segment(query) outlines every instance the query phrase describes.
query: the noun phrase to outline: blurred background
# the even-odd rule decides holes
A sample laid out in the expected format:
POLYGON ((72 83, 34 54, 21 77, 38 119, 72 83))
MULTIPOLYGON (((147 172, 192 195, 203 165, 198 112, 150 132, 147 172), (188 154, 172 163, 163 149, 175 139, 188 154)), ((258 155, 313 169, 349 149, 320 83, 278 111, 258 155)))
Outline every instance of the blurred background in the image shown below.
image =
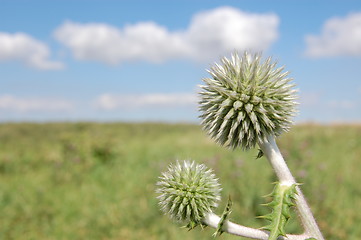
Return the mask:
MULTIPOLYGON (((196 229, 190 232, 180 228, 183 224, 172 224, 158 209, 154 187, 161 172, 177 159, 193 159, 214 169, 223 187, 222 198, 227 199, 230 194, 235 204, 231 220, 248 226, 259 227, 266 225, 265 221, 254 217, 266 214, 269 210, 261 206, 267 199, 261 197, 271 192, 273 187, 270 183, 276 180, 265 158, 255 160, 257 149, 246 152, 228 150, 217 145, 200 129, 197 108, 197 92, 211 65, 234 51, 262 52, 265 57, 271 56, 289 71, 299 90, 299 113, 295 120, 297 125, 278 139, 281 150, 307 197, 326 239, 360 239, 361 205, 360 171, 361 139, 361 2, 355 0, 335 1, 237 0, 192 1, 88 0, 0 0, 0 239, 212 239, 213 229, 196 229)), ((295 213, 287 231, 296 233, 301 231, 295 213)), ((240 239, 224 234, 219 239, 240 239)), ((217 213, 221 213, 226 202, 222 202, 217 213)))

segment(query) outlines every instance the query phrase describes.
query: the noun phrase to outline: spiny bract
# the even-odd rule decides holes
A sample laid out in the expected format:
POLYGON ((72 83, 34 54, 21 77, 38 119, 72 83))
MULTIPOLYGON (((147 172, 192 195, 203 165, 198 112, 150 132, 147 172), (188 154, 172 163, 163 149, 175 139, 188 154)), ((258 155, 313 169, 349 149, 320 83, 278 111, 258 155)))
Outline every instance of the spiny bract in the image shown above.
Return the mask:
POLYGON ((293 89, 292 79, 287 77, 289 73, 283 71, 285 67, 276 67, 277 63, 272 61, 272 58, 268 58, 261 63, 261 54, 256 54, 250 55, 246 52, 240 57, 236 52, 232 55, 231 59, 223 58, 220 65, 216 63, 209 72, 212 77, 203 79, 205 85, 200 87, 204 90, 200 94, 200 109, 203 128, 220 144, 233 148, 240 146, 244 149, 249 149, 255 146, 258 141, 263 141, 267 135, 273 135, 278 136, 283 132, 288 130, 292 122, 292 118, 296 112, 296 90, 293 89))
POLYGON ((184 221, 189 223, 189 226, 194 226, 200 224, 202 219, 206 213, 212 212, 213 208, 217 207, 220 196, 221 187, 212 171, 202 164, 196 164, 193 162, 185 161, 183 162, 170 165, 167 172, 163 172, 157 185, 157 190, 159 202, 162 211, 170 215, 171 218, 177 221, 184 221))

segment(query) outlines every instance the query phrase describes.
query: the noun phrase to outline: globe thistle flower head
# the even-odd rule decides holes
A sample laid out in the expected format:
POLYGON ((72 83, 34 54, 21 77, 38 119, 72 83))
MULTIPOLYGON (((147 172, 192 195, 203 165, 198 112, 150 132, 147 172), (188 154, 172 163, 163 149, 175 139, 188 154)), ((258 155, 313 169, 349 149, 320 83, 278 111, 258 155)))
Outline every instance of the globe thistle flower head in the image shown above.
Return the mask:
POLYGON ((220 198, 221 187, 212 171, 202 164, 196 164, 195 162, 185 161, 183 162, 170 165, 167 171, 163 173, 157 185, 158 200, 162 211, 170 216, 174 220, 179 221, 188 222, 190 226, 194 226, 200 224, 202 219, 206 213, 212 212, 212 209, 218 206, 218 202, 220 198))
POLYGON ((292 79, 287 77, 289 73, 284 71, 284 67, 276 67, 277 63, 272 61, 271 57, 262 62, 260 53, 251 55, 246 52, 241 57, 235 52, 230 59, 225 57, 221 60, 221 64, 216 64, 208 71, 212 77, 203 79, 205 85, 201 86, 202 90, 200 93, 200 109, 203 128, 220 144, 231 148, 235 148, 239 146, 246 150, 254 147, 258 141, 263 141, 267 135, 273 135, 278 136, 283 132, 288 130, 292 123, 292 119, 296 112, 296 90, 293 89, 292 79))

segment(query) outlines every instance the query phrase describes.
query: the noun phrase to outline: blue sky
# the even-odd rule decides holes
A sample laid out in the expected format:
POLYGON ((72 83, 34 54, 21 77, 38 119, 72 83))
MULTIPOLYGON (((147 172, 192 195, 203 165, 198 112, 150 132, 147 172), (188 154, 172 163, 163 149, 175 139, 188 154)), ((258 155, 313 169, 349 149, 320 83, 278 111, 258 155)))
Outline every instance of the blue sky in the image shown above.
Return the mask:
POLYGON ((342 122, 361 122, 361 2, 356 0, 336 1, 279 0, 273 1, 241 0, 235 1, 185 1, 109 1, 62 0, 40 1, 0 0, 0 121, 187 121, 198 122, 196 86, 202 83, 201 79, 208 76, 206 69, 223 55, 228 56, 234 50, 262 51, 264 56, 272 56, 290 72, 299 90, 300 113, 296 118, 297 123, 308 121, 325 123, 342 122))

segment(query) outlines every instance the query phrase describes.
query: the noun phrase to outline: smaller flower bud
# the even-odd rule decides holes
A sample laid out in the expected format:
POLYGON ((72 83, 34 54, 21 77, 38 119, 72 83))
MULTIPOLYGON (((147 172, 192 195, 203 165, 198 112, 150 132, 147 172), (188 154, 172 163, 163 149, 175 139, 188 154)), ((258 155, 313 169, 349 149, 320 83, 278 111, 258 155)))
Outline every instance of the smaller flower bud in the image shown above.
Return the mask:
POLYGON ((194 162, 184 161, 181 163, 178 162, 169 166, 167 171, 163 173, 157 185, 157 190, 159 202, 162 211, 170 216, 174 220, 187 222, 192 225, 202 224, 201 223, 202 218, 214 208, 218 206, 218 202, 220 198, 221 187, 212 171, 202 164, 197 164, 194 162))

